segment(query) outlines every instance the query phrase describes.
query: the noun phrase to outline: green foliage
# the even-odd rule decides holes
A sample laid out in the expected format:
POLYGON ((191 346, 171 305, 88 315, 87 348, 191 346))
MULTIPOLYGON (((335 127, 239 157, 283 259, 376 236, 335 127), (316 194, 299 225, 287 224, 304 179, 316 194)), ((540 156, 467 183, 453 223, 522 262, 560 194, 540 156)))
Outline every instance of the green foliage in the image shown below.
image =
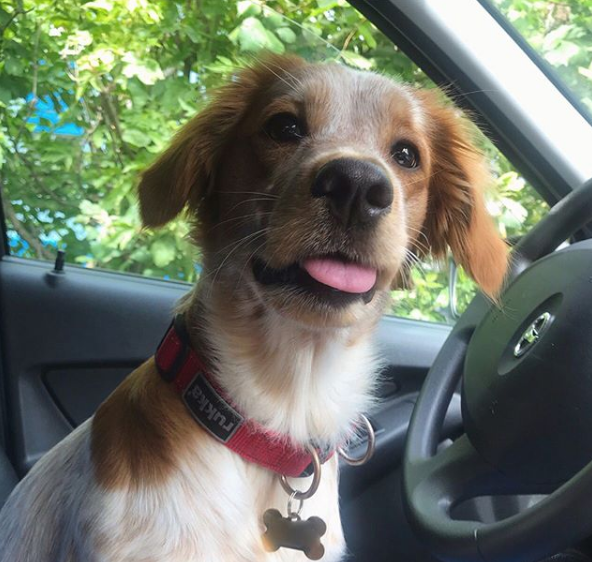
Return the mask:
POLYGON ((554 69, 560 78, 580 99, 591 112, 592 109, 592 0, 494 0, 495 5, 527 40, 530 44, 554 69))
MULTIPOLYGON (((134 187, 139 172, 167 145, 175 131, 207 102, 208 91, 222 83, 233 69, 247 62, 262 49, 299 54, 311 60, 337 59, 356 68, 377 70, 417 85, 432 86, 424 74, 367 20, 343 0, 273 0, 264 3, 256 0, 59 0, 23 0, 0 3, 0 181, 13 251, 29 257, 51 258, 54 246, 66 248, 68 260, 82 265, 191 281, 195 279, 198 254, 187 240, 188 226, 180 219, 155 232, 144 230, 140 224, 134 187), (42 104, 54 105, 59 116, 52 118, 39 111, 42 104)), ((491 208, 504 235, 517 235, 536 222, 545 210, 530 187, 518 176, 501 154, 482 139, 497 180, 497 189, 491 193, 491 208)), ((415 289, 403 295, 395 292, 392 313, 429 320, 447 320, 447 274, 430 264, 414 271, 415 289)), ((459 284, 459 303, 467 303, 474 289, 470 281, 462 275, 459 284)), ((578 58, 564 45, 556 56, 570 62, 578 58)), ((582 37, 574 33, 563 35, 566 39, 579 46, 582 37)))

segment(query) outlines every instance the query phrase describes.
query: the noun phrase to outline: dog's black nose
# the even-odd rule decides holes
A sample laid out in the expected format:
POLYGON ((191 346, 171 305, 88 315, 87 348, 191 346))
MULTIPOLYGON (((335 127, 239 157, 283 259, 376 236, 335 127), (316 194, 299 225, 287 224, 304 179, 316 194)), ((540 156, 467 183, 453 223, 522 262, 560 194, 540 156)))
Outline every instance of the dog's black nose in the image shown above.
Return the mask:
POLYGON ((311 189, 313 197, 326 197, 330 212, 345 226, 368 223, 374 221, 387 212, 393 201, 393 189, 391 183, 383 170, 377 165, 368 161, 346 158, 339 158, 331 161, 321 167, 314 180, 311 189))

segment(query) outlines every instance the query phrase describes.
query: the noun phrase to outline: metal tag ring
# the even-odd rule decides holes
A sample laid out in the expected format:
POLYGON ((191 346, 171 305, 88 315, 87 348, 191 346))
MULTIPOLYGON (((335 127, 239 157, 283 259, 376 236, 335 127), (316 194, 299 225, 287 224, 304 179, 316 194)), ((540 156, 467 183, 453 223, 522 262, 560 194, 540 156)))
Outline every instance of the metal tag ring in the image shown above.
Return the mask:
POLYGON ((356 458, 349 457, 342 447, 337 448, 338 453, 348 465, 359 466, 364 464, 373 456, 375 449, 375 435, 374 430, 370 422, 366 416, 360 415, 360 419, 366 431, 368 439, 367 444, 367 448, 365 454, 360 457, 356 458))
POLYGON ((304 500, 300 499, 301 500, 296 500, 295 496, 298 492, 295 491, 291 494, 287 505, 287 509, 288 517, 292 519, 299 519, 303 506, 304 500), (296 510, 294 510, 294 501, 300 502, 296 510))
POLYGON ((313 479, 308 489, 304 491, 294 490, 289 483, 285 475, 280 475, 280 483, 285 492, 290 495, 291 499, 300 500, 307 500, 315 494, 319 487, 321 476, 321 465, 318 453, 314 447, 307 445, 307 450, 312 457, 313 471, 313 479))

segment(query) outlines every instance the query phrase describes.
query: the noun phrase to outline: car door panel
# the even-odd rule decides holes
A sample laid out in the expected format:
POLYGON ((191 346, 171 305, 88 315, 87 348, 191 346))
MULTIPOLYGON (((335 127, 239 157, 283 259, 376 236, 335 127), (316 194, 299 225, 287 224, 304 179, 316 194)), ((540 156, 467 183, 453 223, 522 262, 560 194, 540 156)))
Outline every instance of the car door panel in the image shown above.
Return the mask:
POLYGON ((66 366, 48 370, 42 377, 43 383, 57 406, 72 427, 78 426, 91 416, 97 408, 137 365, 131 364, 127 366, 118 366, 72 367, 66 366))
POLYGON ((67 266, 65 273, 54 274, 50 264, 5 257, 0 263, 0 327, 2 339, 11 458, 20 475, 24 474, 40 456, 71 431, 73 421, 80 421, 81 411, 96 406, 124 375, 151 355, 171 319, 175 303, 188 289, 187 285, 67 266), (81 404, 70 411, 66 410, 75 388, 81 389, 81 404))

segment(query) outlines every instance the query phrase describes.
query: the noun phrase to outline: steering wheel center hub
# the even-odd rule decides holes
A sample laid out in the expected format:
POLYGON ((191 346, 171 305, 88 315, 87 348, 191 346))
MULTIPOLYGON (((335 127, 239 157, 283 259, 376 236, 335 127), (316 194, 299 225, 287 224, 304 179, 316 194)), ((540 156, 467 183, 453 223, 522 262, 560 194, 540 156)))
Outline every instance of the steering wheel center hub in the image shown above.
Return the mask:
POLYGON ((548 326, 552 318, 551 313, 546 311, 537 317, 522 334, 514 347, 514 356, 517 358, 522 356, 526 353, 529 352, 540 339, 544 331, 548 326))
POLYGON ((477 327, 468 347, 463 378, 463 418, 468 438, 484 459, 506 475, 526 484, 551 486, 565 481, 592 460, 592 432, 581 431, 592 424, 592 322, 588 303, 592 302, 592 242, 585 241, 541 259, 516 279, 506 291, 500 303, 492 308, 477 327))

